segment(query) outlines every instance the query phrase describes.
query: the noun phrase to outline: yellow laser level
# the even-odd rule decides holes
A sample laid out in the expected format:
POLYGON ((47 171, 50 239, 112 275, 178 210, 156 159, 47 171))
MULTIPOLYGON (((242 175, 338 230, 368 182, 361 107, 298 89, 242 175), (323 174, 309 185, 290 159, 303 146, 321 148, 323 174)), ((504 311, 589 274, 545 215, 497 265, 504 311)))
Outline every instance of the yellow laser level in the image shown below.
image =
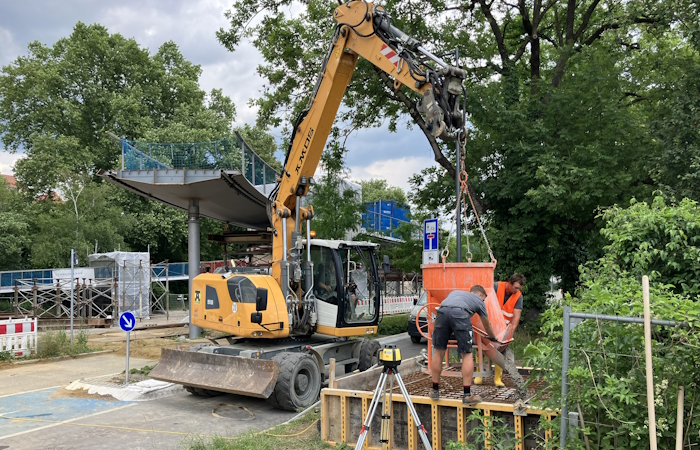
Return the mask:
POLYGON ((394 368, 401 364, 401 356, 400 349, 393 345, 386 345, 380 352, 379 359, 382 363, 384 367, 394 368))

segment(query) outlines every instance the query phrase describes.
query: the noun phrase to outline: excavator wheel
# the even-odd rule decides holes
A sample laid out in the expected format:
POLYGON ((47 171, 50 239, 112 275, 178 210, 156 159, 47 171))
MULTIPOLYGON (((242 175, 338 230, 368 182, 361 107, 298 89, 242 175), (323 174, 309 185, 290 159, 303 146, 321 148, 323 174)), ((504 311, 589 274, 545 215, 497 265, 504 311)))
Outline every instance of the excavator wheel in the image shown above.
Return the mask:
POLYGON ((361 346, 359 360, 359 365, 358 367, 361 372, 365 371, 377 364, 379 361, 378 357, 381 346, 378 341, 364 338, 361 346))
MULTIPOLYGON (((191 394, 203 397, 213 397, 224 394, 222 392, 190 386, 183 386, 187 392, 191 394)), ((197 352, 206 347, 215 346, 212 344, 196 344, 191 347, 187 350, 193 352, 197 352)))
POLYGON ((315 359, 309 355, 303 353, 283 352, 272 358, 280 364, 280 372, 273 392, 267 400, 275 408, 293 411, 310 406, 316 401, 321 389, 321 372, 315 359))

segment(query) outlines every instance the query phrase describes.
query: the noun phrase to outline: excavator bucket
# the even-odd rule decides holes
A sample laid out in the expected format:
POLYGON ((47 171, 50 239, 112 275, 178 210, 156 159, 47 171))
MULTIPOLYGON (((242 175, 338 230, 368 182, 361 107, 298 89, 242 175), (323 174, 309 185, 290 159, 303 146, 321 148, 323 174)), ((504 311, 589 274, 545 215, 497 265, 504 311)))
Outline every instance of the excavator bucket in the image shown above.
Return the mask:
POLYGON ((149 375, 153 379, 205 389, 253 397, 268 398, 274 389, 280 370, 279 364, 275 361, 209 353, 184 351, 162 348, 159 362, 149 375))

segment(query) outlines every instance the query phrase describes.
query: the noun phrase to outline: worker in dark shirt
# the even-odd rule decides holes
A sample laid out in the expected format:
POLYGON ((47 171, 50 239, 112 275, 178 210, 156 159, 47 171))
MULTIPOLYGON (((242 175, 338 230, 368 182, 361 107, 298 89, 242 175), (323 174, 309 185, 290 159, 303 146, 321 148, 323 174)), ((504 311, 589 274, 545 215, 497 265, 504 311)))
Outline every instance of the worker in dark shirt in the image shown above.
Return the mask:
MULTIPOLYGON (((458 350, 462 357, 462 371, 464 392, 463 403, 469 405, 479 403, 482 399, 476 395, 472 395, 470 390, 474 367, 474 362, 472 354, 473 333, 471 319, 474 314, 478 314, 491 341, 498 342, 488 320, 488 316, 484 302, 487 296, 485 289, 481 286, 476 285, 471 288, 469 293, 456 290, 451 292, 441 304, 436 316, 432 338, 433 350, 431 361, 431 367, 433 387, 429 398, 435 400, 439 399, 439 383, 443 360, 446 352, 449 339, 453 332, 457 342, 458 350)), ((486 355, 497 353, 493 346, 487 345, 485 351, 486 355)))

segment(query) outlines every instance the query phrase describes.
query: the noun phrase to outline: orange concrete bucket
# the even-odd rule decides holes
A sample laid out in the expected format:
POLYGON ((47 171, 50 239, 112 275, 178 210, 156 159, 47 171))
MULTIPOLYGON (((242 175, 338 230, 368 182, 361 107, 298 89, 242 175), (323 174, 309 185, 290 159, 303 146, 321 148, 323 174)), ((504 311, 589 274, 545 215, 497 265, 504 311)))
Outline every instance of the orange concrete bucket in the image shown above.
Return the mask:
MULTIPOLYGON (((506 339, 507 327, 503 314, 494 289, 494 271, 497 263, 472 263, 444 263, 422 265, 423 284, 427 295, 428 321, 428 346, 431 347, 435 313, 437 308, 451 291, 460 290, 467 292, 475 285, 480 285, 487 291, 487 297, 485 301, 489 321, 500 342, 507 343, 513 339, 506 339)), ((480 342, 479 336, 487 336, 479 316, 475 314, 471 319, 474 331, 475 348, 480 342)), ((447 348, 456 348, 456 342, 451 341, 447 348)), ((429 350, 428 354, 430 360, 431 354, 429 350)), ((480 363, 484 360, 480 357, 480 363)))

